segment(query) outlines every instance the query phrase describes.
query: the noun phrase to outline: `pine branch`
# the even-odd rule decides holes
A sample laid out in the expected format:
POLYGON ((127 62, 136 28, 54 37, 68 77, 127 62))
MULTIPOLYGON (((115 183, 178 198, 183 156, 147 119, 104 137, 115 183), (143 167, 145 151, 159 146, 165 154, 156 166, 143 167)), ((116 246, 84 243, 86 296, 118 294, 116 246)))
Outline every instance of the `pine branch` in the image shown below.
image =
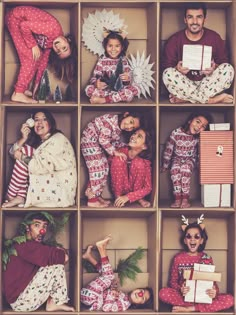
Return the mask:
POLYGON ((125 278, 128 278, 134 281, 136 278, 137 273, 141 273, 141 269, 138 266, 138 261, 144 257, 144 253, 145 251, 142 247, 138 247, 134 252, 125 259, 120 259, 117 266, 118 277, 119 277, 121 285, 123 285, 125 278))

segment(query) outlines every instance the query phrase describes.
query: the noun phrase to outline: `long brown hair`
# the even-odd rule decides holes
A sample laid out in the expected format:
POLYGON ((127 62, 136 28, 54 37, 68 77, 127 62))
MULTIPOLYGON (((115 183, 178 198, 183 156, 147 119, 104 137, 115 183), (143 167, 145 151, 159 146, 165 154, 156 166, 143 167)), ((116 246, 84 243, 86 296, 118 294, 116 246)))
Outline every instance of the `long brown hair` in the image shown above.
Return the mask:
POLYGON ((49 57, 49 63, 52 67, 55 74, 60 80, 64 79, 70 83, 72 83, 73 80, 77 78, 77 61, 78 63, 77 57, 78 59, 77 52, 77 48, 74 37, 70 34, 67 34, 65 37, 70 45, 71 53, 67 58, 63 59, 58 58, 58 56, 53 49, 51 51, 49 57))

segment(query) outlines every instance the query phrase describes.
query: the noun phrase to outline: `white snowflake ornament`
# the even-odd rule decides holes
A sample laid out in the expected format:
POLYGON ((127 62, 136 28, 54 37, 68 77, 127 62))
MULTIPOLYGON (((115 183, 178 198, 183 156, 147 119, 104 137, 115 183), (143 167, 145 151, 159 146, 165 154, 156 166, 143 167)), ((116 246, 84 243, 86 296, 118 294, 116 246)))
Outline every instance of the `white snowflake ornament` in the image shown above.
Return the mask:
POLYGON ((96 10, 94 14, 89 13, 88 17, 84 19, 82 30, 82 40, 87 48, 92 52, 100 56, 104 54, 104 49, 102 44, 104 37, 103 33, 105 28, 109 30, 115 31, 119 31, 121 29, 125 29, 127 26, 124 25, 124 20, 119 18, 119 14, 114 14, 112 10, 107 12, 105 8, 101 11, 96 10))
POLYGON ((129 59, 128 57, 128 59, 131 69, 132 81, 139 87, 140 91, 139 96, 138 94, 139 99, 141 94, 147 99, 147 95, 150 96, 150 88, 154 88, 152 82, 156 82, 152 76, 155 72, 151 70, 152 68, 154 63, 150 64, 149 65, 150 55, 146 58, 144 53, 144 51, 140 57, 140 54, 138 50, 136 58, 131 54, 129 59))

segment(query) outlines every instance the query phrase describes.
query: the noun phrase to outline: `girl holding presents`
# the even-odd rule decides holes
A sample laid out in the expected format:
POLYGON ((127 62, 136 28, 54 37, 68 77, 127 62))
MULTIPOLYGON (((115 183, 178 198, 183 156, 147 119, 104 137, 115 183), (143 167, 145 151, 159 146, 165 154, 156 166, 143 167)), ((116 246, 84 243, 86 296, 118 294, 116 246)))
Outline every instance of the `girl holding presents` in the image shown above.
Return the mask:
POLYGON ((125 311, 133 305, 137 308, 147 308, 152 307, 153 297, 152 288, 139 288, 134 290, 127 294, 117 289, 114 284, 114 279, 115 277, 110 263, 107 254, 106 249, 107 245, 112 238, 109 236, 103 240, 96 242, 96 246, 100 255, 101 260, 99 264, 92 255, 92 245, 89 246, 83 256, 83 258, 88 260, 92 264, 95 266, 100 274, 96 279, 89 283, 86 287, 81 289, 81 302, 86 305, 90 305, 90 311, 97 310, 101 310, 105 312, 118 312, 125 311))
POLYGON ((85 194, 88 198, 88 203, 86 204, 90 207, 107 207, 109 203, 106 202, 101 196, 103 188, 106 183, 109 170, 108 160, 106 154, 113 156, 117 156, 122 159, 126 159, 127 155, 124 153, 117 150, 118 147, 125 146, 120 140, 122 131, 130 132, 138 128, 142 125, 142 115, 138 113, 132 113, 126 112, 123 114, 107 114, 97 117, 92 121, 88 125, 82 133, 81 142, 81 148, 89 173, 89 182, 85 194))
POLYGON ((130 138, 128 146, 117 150, 126 154, 127 159, 121 159, 116 156, 111 156, 111 164, 110 168, 112 189, 116 198, 114 204, 117 207, 123 207, 127 202, 131 203, 137 200, 142 207, 149 207, 151 202, 142 199, 150 193, 152 189, 151 170, 152 144, 152 140, 149 132, 139 128, 130 138))
POLYGON ((190 207, 189 199, 190 191, 190 184, 192 172, 196 164, 198 156, 198 152, 199 136, 200 132, 208 129, 209 123, 211 123, 211 116, 207 113, 196 112, 191 114, 184 125, 177 128, 172 131, 170 136, 166 144, 163 156, 163 162, 161 172, 166 172, 171 164, 171 178, 173 186, 173 192, 175 200, 171 205, 171 207, 176 208, 185 208, 190 207))
POLYGON ((90 99, 90 103, 94 104, 126 102, 131 102, 135 96, 139 93, 138 87, 130 84, 131 79, 130 72, 130 67, 127 59, 125 56, 129 43, 126 37, 126 32, 124 31, 116 32, 118 31, 105 30, 104 35, 103 46, 105 50, 105 56, 102 56, 98 61, 93 72, 93 76, 90 80, 90 84, 85 89, 86 94, 90 99))
POLYGON ((12 38, 20 60, 20 69, 14 91, 11 97, 11 101, 26 103, 38 103, 34 98, 36 94, 42 76, 44 71, 47 66, 48 61, 51 50, 55 52, 54 56, 58 61, 57 67, 63 68, 61 72, 62 74, 66 73, 66 77, 70 81, 74 74, 75 68, 72 60, 76 50, 75 46, 70 35, 64 36, 61 26, 55 17, 45 11, 35 7, 29 6, 19 6, 10 10, 6 15, 6 23, 12 38), (29 90, 29 85, 36 74, 33 92, 33 98, 31 98, 32 94, 29 90))
POLYGON ((193 268, 194 263, 203 264, 214 265, 212 257, 208 255, 204 251, 208 237, 204 224, 202 223, 203 219, 203 214, 197 221, 189 224, 187 219, 183 216, 182 217, 183 222, 182 229, 181 243, 183 246, 185 251, 183 251, 174 256, 173 262, 170 273, 170 287, 161 289, 159 295, 160 300, 165 303, 173 305, 172 312, 178 313, 179 312, 202 312, 204 313, 220 311, 232 307, 234 303, 234 297, 228 294, 219 294, 219 289, 216 283, 213 287, 205 292, 213 299, 211 304, 196 303, 184 302, 184 296, 189 292, 190 288, 185 285, 183 274, 184 270, 193 268))

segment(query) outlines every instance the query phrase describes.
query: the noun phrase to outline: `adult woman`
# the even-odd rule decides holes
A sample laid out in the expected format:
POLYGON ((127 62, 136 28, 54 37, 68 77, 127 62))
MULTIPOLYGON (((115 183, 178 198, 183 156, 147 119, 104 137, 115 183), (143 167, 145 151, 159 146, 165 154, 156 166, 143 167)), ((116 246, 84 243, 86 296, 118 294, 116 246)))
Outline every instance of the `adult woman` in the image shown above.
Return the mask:
POLYGON ((20 70, 15 87, 14 93, 12 94, 11 99, 13 101, 25 103, 37 103, 37 100, 31 98, 28 90, 30 83, 36 74, 33 91, 33 98, 35 97, 42 75, 47 65, 51 49, 54 53, 54 60, 67 60, 63 63, 58 63, 56 69, 60 67, 62 78, 65 73, 65 77, 70 81, 76 70, 75 64, 71 61, 76 59, 76 49, 74 44, 70 35, 64 36, 61 26, 55 17, 45 11, 35 7, 29 6, 18 6, 10 10, 6 15, 6 23, 12 38, 20 60, 20 70))
MULTIPOLYGON (((75 198, 77 181, 76 164, 74 153, 72 146, 68 139, 57 129, 55 119, 49 111, 45 109, 40 109, 35 111, 32 117, 34 121, 34 126, 32 130, 27 123, 23 124, 21 129, 22 137, 13 146, 11 150, 12 154, 17 161, 14 167, 16 167, 17 162, 21 162, 26 167, 25 173, 27 170, 29 174, 29 186, 26 199, 25 207, 33 206, 42 207, 66 207, 75 204, 75 198), (34 149, 31 156, 24 153, 26 141, 34 149)), ((15 192, 15 198, 9 198, 10 194, 10 188, 13 186, 16 187, 15 183, 11 185, 13 181, 19 182, 17 175, 14 168, 12 178, 9 187, 7 196, 8 202, 2 205, 5 207, 15 206, 23 202, 18 197, 18 192, 15 192)), ((22 179, 22 173, 18 176, 22 179)), ((27 172, 24 176, 28 176, 27 172)))
POLYGON ((142 207, 149 207, 151 203, 142 198, 149 194, 152 190, 151 169, 152 142, 150 134, 143 129, 138 129, 130 138, 129 142, 127 147, 121 148, 118 151, 125 153, 127 157, 126 159, 114 156, 111 157, 111 164, 110 169, 112 190, 116 198, 114 204, 117 207, 122 207, 128 202, 138 201, 142 207))

